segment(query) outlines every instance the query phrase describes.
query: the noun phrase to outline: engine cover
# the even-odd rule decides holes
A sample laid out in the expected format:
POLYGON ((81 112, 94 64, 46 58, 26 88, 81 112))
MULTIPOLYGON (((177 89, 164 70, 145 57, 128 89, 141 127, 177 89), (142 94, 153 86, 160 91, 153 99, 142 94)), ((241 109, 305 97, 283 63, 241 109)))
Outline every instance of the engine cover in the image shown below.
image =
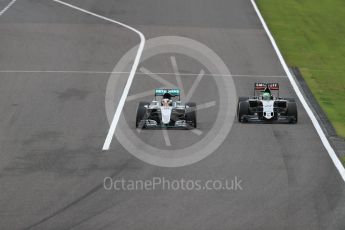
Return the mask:
POLYGON ((272 119, 274 116, 274 101, 272 100, 262 100, 263 110, 263 117, 265 117, 267 119, 272 119))

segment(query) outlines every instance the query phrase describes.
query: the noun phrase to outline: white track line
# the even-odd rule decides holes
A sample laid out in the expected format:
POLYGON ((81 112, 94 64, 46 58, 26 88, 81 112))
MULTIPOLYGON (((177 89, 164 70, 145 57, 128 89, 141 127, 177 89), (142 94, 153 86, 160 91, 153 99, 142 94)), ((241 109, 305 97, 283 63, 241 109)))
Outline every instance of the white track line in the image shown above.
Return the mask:
POLYGON ((196 89, 203 77, 205 73, 204 70, 201 70, 199 74, 196 78, 187 94, 185 97, 185 101, 189 101, 193 95, 196 89))
POLYGON ((171 83, 163 78, 157 74, 153 73, 147 69, 143 67, 142 68, 141 66, 140 71, 146 75, 147 75, 153 79, 159 82, 166 87, 174 88, 175 87, 174 84, 171 83))
POLYGON ((177 64, 176 58, 175 56, 171 56, 171 58, 170 56, 171 62, 173 69, 176 79, 178 88, 180 89, 181 97, 184 98, 185 98, 184 86, 183 85, 181 77, 179 71, 177 64))
POLYGON ((288 77, 298 97, 310 118, 324 146, 341 176, 345 182, 345 169, 336 154, 334 150, 331 146, 318 121, 310 108, 307 103, 297 84, 292 76, 284 59, 271 33, 268 28, 268 27, 261 14, 255 2, 255 0, 251 0, 253 6, 263 26, 263 27, 267 34, 276 53, 284 69, 284 70, 288 77))
POLYGON ((128 74, 131 72, 119 72, 101 71, 97 71, 79 70, 74 70, 76 71, 70 70, 0 70, 0 73, 39 73, 59 73, 66 74, 64 73, 73 74, 128 74))
MULTIPOLYGON (((54 73, 81 74, 128 74, 131 72, 122 72, 96 71, 79 70, 75 71, 61 70, 62 71, 54 70, 0 70, 0 73, 54 73)), ((218 74, 204 73, 204 76, 221 77, 251 77, 256 78, 260 77, 275 78, 287 78, 287 76, 281 75, 265 75, 257 74, 259 75, 251 74, 235 74, 231 75, 225 74, 218 74)), ((175 75, 175 73, 163 72, 149 72, 150 74, 161 75, 175 75)), ((179 73, 179 75, 184 76, 197 76, 201 73, 179 73)), ((146 75, 149 74, 142 71, 147 71, 144 67, 139 70, 142 72, 137 72, 134 74, 139 75, 146 75)))
POLYGON ((117 125, 127 97, 129 90, 134 78, 140 59, 145 43, 145 38, 143 34, 139 31, 132 27, 125 24, 106 17, 96 14, 81 8, 65 2, 59 0, 55 0, 53 1, 77 10, 104 20, 117 24, 126 28, 134 32, 139 35, 140 39, 140 43, 137 54, 136 56, 131 70, 126 84, 115 113, 111 124, 106 138, 103 146, 102 150, 109 150, 110 145, 116 129, 117 125))
POLYGON ((13 0, 10 2, 9 3, 4 9, 0 11, 0 16, 1 16, 13 5, 16 1, 17 0, 13 0))

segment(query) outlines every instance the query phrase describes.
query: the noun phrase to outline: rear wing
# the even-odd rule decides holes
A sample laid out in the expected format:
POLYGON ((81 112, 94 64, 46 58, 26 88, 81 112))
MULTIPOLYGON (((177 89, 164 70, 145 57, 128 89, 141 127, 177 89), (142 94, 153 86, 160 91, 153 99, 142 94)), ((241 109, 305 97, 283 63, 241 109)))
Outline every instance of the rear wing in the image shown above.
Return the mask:
POLYGON ((155 89, 155 97, 159 96, 163 96, 165 93, 169 93, 172 97, 179 97, 180 99, 180 89, 155 89))
POLYGON ((254 82, 254 95, 255 97, 255 92, 258 91, 263 91, 267 89, 267 88, 271 91, 278 91, 278 98, 279 96, 279 84, 277 83, 260 83, 256 82, 255 84, 254 82))
POLYGON ((279 84, 277 83, 254 83, 254 89, 257 90, 262 90, 260 91, 267 89, 265 88, 269 88, 271 90, 279 90, 279 84))

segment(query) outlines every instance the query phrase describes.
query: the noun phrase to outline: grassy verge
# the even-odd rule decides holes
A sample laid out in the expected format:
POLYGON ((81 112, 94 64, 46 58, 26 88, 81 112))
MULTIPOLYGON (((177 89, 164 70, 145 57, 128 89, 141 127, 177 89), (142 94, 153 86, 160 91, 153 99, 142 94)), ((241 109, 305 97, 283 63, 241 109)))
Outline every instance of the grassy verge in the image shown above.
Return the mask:
POLYGON ((342 164, 343 163, 344 166, 345 164, 345 156, 342 156, 341 159, 342 164))
POLYGON ((303 76, 320 105, 325 112, 340 136, 345 137, 345 0, 340 0, 257 0, 257 4, 267 23, 288 65, 291 66, 299 67, 303 76))

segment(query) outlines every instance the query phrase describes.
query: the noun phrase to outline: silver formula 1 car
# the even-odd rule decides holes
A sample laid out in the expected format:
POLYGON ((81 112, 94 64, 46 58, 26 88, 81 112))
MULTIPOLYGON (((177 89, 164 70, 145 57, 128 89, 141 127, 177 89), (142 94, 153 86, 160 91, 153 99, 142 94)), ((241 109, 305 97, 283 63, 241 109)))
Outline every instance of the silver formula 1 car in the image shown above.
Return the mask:
POLYGON ((153 102, 140 102, 137 109, 136 120, 136 128, 184 128, 189 129, 197 127, 196 112, 196 103, 191 102, 189 103, 185 103, 181 102, 179 89, 155 89, 155 96, 153 102))
POLYGON ((297 123, 298 119, 296 103, 294 99, 290 98, 283 98, 279 97, 279 83, 254 83, 254 97, 240 97, 238 101, 237 113, 238 121, 241 122, 259 121, 264 122, 280 122, 297 123), (273 95, 273 91, 277 92, 278 96, 273 95))

